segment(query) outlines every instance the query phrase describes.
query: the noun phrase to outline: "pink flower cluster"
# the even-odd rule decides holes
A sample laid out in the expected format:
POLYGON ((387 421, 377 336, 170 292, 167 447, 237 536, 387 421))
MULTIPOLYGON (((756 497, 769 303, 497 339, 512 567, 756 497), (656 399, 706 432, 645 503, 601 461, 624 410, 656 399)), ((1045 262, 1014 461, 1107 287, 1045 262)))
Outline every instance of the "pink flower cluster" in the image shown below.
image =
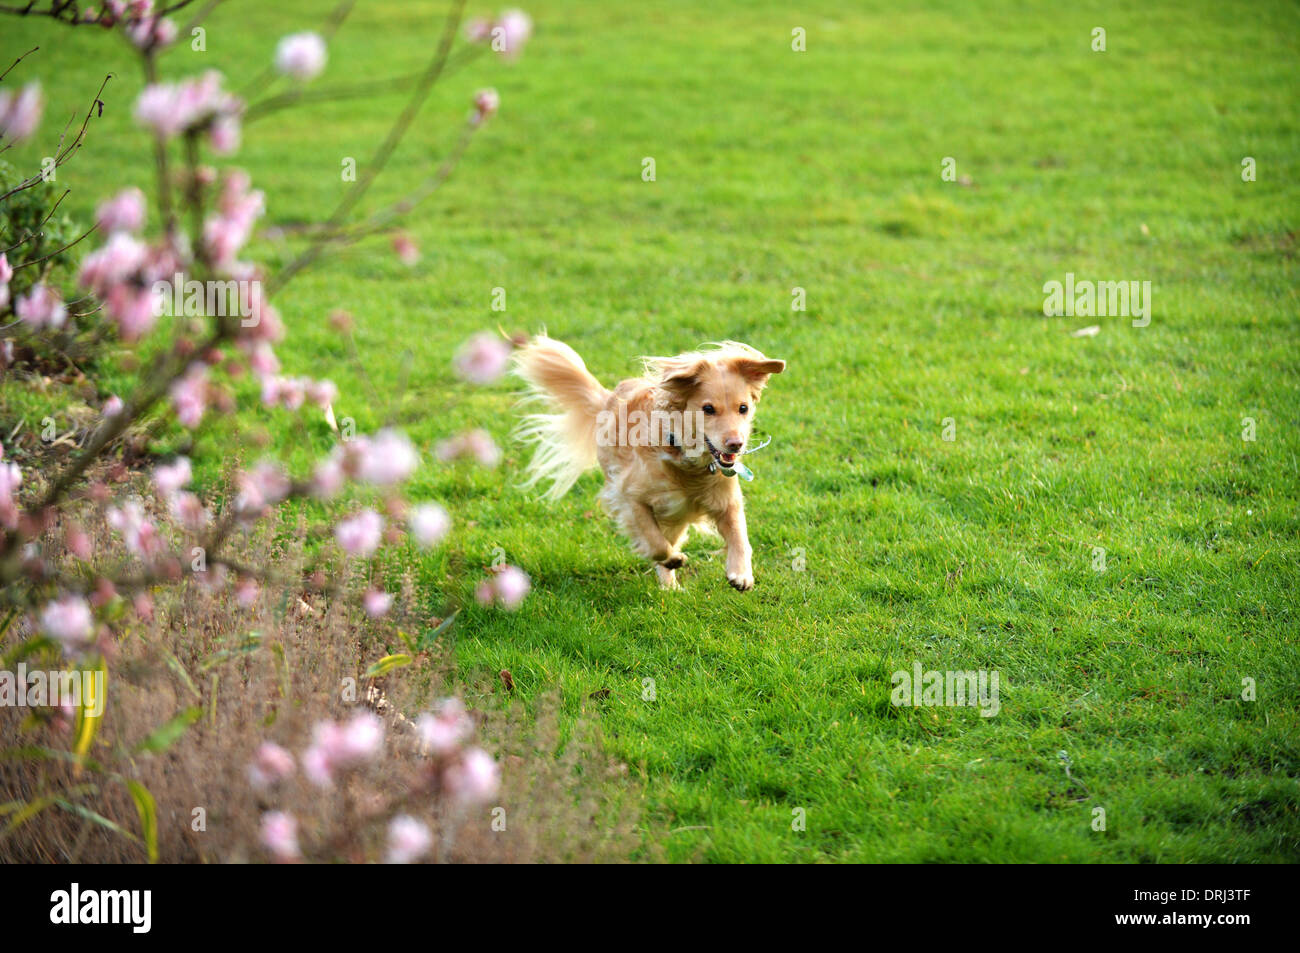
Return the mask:
POLYGON ((183 133, 207 131, 210 147, 219 154, 228 154, 238 147, 240 117, 244 108, 243 100, 222 88, 223 77, 216 71, 208 71, 199 77, 173 84, 157 83, 147 86, 136 100, 135 115, 137 121, 165 140, 183 133))
POLYGON ((302 754, 301 763, 304 773, 311 782, 319 787, 330 787, 339 773, 372 761, 380 754, 383 745, 385 730, 382 720, 372 712, 364 711, 356 714, 346 723, 322 721, 315 726, 312 745, 302 754))
POLYGON ((169 464, 160 464, 154 469, 153 482, 161 497, 168 505, 171 516, 179 525, 190 531, 199 531, 208 525, 211 515, 196 495, 185 488, 192 479, 192 467, 188 458, 179 457, 169 464))
POLYGON ((43 100, 39 83, 33 82, 18 90, 0 89, 0 138, 12 144, 26 139, 32 135, 39 124, 43 108, 43 100))
POLYGON ((476 429, 440 442, 435 449, 435 454, 440 461, 449 462, 468 457, 489 468, 495 468, 500 462, 503 453, 485 430, 476 429))
POLYGON ((94 293, 104 304, 104 309, 109 318, 116 322, 122 339, 131 342, 148 332, 156 323, 161 308, 152 288, 158 282, 171 279, 181 266, 181 256, 170 244, 146 245, 131 234, 142 229, 145 218, 144 194, 137 188, 128 188, 100 205, 96 215, 97 225, 110 236, 105 244, 84 259, 79 275, 80 283, 94 293))
POLYGON ((110 507, 106 513, 108 525, 121 535, 129 552, 147 562, 151 561, 163 553, 166 547, 165 542, 157 528, 146 516, 140 503, 135 500, 128 500, 120 506, 110 507))
POLYGON ((479 747, 464 747, 473 734, 473 722, 460 699, 452 697, 443 701, 435 714, 427 713, 420 716, 415 725, 424 751, 436 760, 444 790, 456 800, 464 804, 485 803, 498 792, 500 780, 499 767, 493 758, 479 747))
POLYGON ((17 501, 15 495, 22 481, 22 473, 18 465, 11 462, 3 461, 3 448, 0 446, 0 525, 10 530, 16 529, 19 522, 19 513, 17 501))
POLYGON ((236 261, 236 257, 251 236, 254 223, 265 213, 265 197, 262 191, 250 191, 250 178, 246 172, 236 169, 227 172, 216 206, 216 213, 205 220, 203 238, 206 253, 214 268, 236 277, 250 277, 251 266, 236 261))
POLYGON ((349 555, 361 558, 368 558, 376 552, 380 544, 384 525, 384 519, 374 510, 367 508, 351 518, 340 521, 335 528, 335 538, 341 548, 349 555))
POLYGON ((489 332, 480 332, 469 339, 461 348, 454 359, 454 368, 461 377, 475 384, 491 384, 502 376, 507 368, 513 347, 509 341, 489 332))
POLYGON ((506 565, 481 582, 476 589, 476 600, 483 606, 497 605, 510 611, 518 610, 531 588, 531 581, 527 574, 515 566, 506 565))
POLYGON ((421 548, 428 548, 438 544, 450 532, 451 518, 444 508, 436 504, 429 503, 415 506, 409 515, 409 527, 410 535, 421 548))
POLYGON ((532 34, 533 22, 526 12, 514 8, 503 11, 494 22, 484 18, 475 18, 466 25, 466 37, 472 42, 489 42, 493 51, 501 54, 508 59, 516 59, 532 34))
POLYGON ((12 279, 13 271, 12 266, 8 263, 6 254, 0 252, 0 311, 7 307, 10 299, 10 294, 9 283, 12 279))
POLYGON ((33 286, 29 293, 16 301, 15 310, 18 318, 36 330, 61 328, 65 322, 67 314, 66 307, 58 290, 42 283, 33 286))
POLYGON ((406 481, 413 474, 419 463, 418 453, 409 439, 402 432, 386 427, 371 437, 356 436, 335 447, 331 454, 316 467, 312 482, 314 495, 322 499, 328 499, 338 494, 347 478, 380 487, 391 487, 406 481))
POLYGON ((75 655, 87 648, 93 640, 95 627, 90 607, 83 597, 68 595, 47 604, 40 613, 38 625, 41 631, 61 645, 67 654, 75 655))
POLYGON ((260 832, 262 842, 277 860, 283 863, 291 863, 302 857, 298 839, 298 825, 296 819, 286 812, 274 811, 263 815, 260 832))
POLYGON ((474 112, 471 116, 471 122, 476 125, 480 124, 493 115, 498 111, 500 103, 499 93, 493 88, 485 88, 476 92, 473 100, 474 112))
POLYGON ((278 43, 275 56, 275 66, 280 73, 300 82, 306 81, 314 78, 322 72, 327 62, 327 50, 324 40, 317 34, 309 31, 284 36, 278 43))

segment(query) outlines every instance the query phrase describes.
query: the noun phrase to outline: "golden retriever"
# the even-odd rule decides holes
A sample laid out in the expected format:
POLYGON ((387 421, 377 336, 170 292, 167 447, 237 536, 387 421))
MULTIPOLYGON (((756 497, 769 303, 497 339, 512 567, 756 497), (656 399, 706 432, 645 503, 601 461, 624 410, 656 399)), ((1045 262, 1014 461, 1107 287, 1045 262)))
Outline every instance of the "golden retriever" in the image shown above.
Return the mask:
POLYGON ((599 384, 574 349, 542 334, 514 352, 514 372, 528 384, 531 396, 544 402, 548 412, 525 415, 516 434, 535 446, 524 488, 550 483, 545 495, 558 500, 587 469, 600 465, 605 479, 600 500, 639 553, 654 562, 661 587, 678 588, 675 570, 687 562, 681 547, 691 526, 720 533, 726 545, 726 579, 741 592, 753 588, 752 556, 738 475, 753 479, 738 457, 745 452, 759 400, 771 375, 783 372, 786 362, 768 358, 748 345, 727 341, 673 357, 644 358, 645 376, 623 380, 611 391, 599 384))

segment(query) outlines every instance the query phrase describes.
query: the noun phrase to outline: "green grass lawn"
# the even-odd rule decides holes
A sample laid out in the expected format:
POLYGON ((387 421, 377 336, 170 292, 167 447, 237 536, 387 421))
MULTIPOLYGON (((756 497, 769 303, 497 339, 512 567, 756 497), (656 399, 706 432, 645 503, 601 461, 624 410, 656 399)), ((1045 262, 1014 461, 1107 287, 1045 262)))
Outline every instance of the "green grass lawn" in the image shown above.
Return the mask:
MULTIPOLYGON (((423 257, 408 269, 382 243, 347 251, 297 280, 278 303, 291 330, 285 371, 332 377, 343 391, 335 410, 365 430, 394 418, 425 448, 468 426, 484 426, 504 444, 512 423, 512 388, 461 385, 448 363, 460 341, 483 327, 548 332, 575 347, 605 384, 633 373, 637 358, 734 337, 790 363, 769 388, 758 424, 776 439, 751 461, 758 479, 746 488, 758 588, 744 595, 727 587, 716 540, 693 538, 682 592, 663 593, 595 506, 595 474, 553 507, 513 489, 525 458, 513 446, 496 472, 429 463, 412 495, 446 502, 460 525, 449 549, 416 567, 431 603, 440 605, 453 561, 486 566, 497 547, 532 576, 535 592, 517 614, 469 607, 458 622, 457 663, 469 685, 493 685, 506 668, 526 704, 558 687, 567 717, 599 710, 608 747, 647 782, 647 829, 674 861, 1294 861, 1300 858, 1298 595, 1300 591, 1300 333, 1296 236, 1300 226, 1300 9, 1289 3, 958 3, 820 5, 795 15, 780 3, 539 2, 527 4, 538 32, 517 64, 481 60, 440 86, 373 199, 398 197, 448 151, 476 87, 496 85, 503 104, 452 179, 409 226, 423 257), (1042 285, 1069 273, 1086 280, 1150 280, 1155 296, 1149 327, 1118 317, 1044 318, 1042 285), (999 671, 1001 712, 891 705, 891 672, 923 668, 999 671), (340 306, 356 317, 357 361, 326 319, 340 306), (807 52, 791 51, 792 28, 807 30, 807 52), (792 288, 806 289, 807 311, 791 311, 792 288), (491 310, 494 287, 506 288, 508 311, 491 310), (1257 160, 1257 182, 1242 182, 1245 156, 1257 160), (954 157, 960 182, 941 177, 943 158, 954 157), (1097 26, 1108 31, 1105 53, 1090 48, 1097 26), (656 159, 656 182, 641 180, 645 156, 656 159), (1067 333, 1097 323, 1095 338, 1067 333)), ((148 185, 153 166, 128 116, 141 80, 128 55, 91 32, 5 18, 4 58, 41 43, 30 64, 49 92, 48 137, 113 68, 104 117, 80 156, 59 173, 81 215, 118 183, 148 185)), ((341 160, 367 161, 403 96, 317 105, 250 125, 237 161, 268 194, 268 225, 321 218, 342 195, 341 160)), ((441 4, 364 0, 334 42, 324 84, 418 70, 435 42, 441 4)), ((231 2, 211 15, 204 54, 181 45, 162 61, 170 77, 219 67, 239 85, 269 62, 277 37, 321 17, 331 4, 231 2)), ((249 409, 241 419, 281 446, 330 446, 325 424, 305 434, 287 413, 249 409)), ((213 468, 224 457, 219 427, 197 449, 213 468)), ((256 250, 268 262, 289 254, 269 239, 256 250)))

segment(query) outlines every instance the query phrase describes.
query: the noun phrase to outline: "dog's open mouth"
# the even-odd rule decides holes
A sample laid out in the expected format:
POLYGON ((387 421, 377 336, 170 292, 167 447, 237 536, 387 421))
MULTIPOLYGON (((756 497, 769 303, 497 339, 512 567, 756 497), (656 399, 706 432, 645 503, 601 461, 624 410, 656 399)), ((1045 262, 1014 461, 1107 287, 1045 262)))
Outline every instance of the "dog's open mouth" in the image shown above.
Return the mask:
POLYGON ((705 441, 708 448, 715 460, 721 465, 729 468, 735 465, 738 455, 735 453, 723 453, 716 449, 706 436, 705 441))

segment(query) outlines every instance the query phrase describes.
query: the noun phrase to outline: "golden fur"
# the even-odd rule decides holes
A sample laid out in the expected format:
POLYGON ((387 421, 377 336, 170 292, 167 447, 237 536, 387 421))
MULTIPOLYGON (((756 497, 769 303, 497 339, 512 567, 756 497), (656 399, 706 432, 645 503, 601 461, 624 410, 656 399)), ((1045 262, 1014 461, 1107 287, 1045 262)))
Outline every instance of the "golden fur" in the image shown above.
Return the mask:
POLYGON ((739 479, 724 475, 718 467, 732 465, 748 442, 757 405, 770 375, 784 371, 785 361, 772 360, 747 345, 727 341, 673 357, 645 358, 645 376, 623 380, 612 391, 601 386, 570 346, 540 334, 514 354, 515 372, 528 384, 532 396, 546 405, 546 412, 526 414, 516 434, 536 446, 524 487, 550 483, 545 495, 559 499, 585 471, 599 464, 606 480, 599 499, 640 554, 654 561, 661 586, 677 589, 675 570, 687 561, 680 549, 691 526, 719 532, 727 546, 726 573, 729 584, 744 592, 755 584, 739 479), (612 440, 614 419, 649 419, 655 411, 674 440, 645 442, 622 432, 612 440), (704 438, 690 441, 693 430, 704 438))

